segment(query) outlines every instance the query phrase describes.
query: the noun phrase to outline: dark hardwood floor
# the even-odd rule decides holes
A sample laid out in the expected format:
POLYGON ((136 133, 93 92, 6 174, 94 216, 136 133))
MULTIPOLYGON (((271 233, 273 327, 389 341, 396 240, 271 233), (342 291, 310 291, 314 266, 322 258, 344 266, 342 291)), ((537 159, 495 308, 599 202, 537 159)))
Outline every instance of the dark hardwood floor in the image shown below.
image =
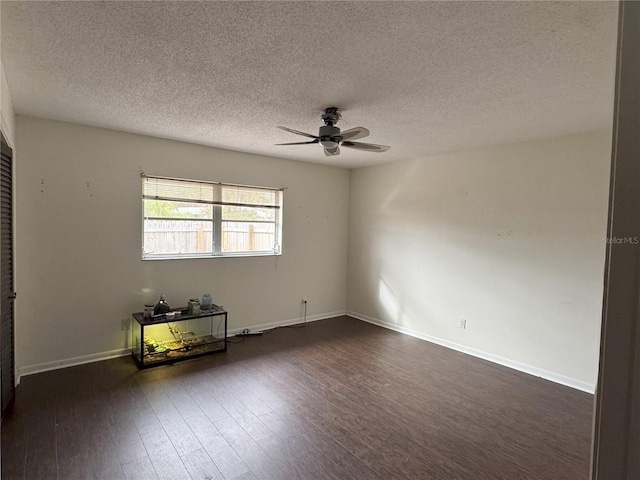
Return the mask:
POLYGON ((588 478, 593 396, 347 317, 309 323, 303 328, 283 328, 229 346, 229 352, 141 371, 127 357, 24 377, 17 390, 14 414, 2 424, 2 479, 238 479, 432 479, 515 480, 522 479, 575 480, 588 478))

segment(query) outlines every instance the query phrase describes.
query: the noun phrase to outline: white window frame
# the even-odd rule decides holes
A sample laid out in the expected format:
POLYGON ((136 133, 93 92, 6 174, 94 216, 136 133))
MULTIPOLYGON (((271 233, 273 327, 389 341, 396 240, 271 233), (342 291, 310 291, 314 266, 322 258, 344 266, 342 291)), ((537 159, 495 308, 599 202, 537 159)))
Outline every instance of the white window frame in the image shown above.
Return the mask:
MULTIPOLYGON (((282 255, 282 212, 284 187, 277 188, 197 180, 147 175, 142 173, 142 220, 141 225, 142 229, 142 260, 188 259, 199 258, 244 257, 282 255), (149 219, 166 220, 175 220, 175 218, 147 217, 145 213, 145 200, 163 200, 176 202, 212 204, 212 218, 193 218, 188 220, 212 222, 212 252, 164 253, 145 252, 145 220, 149 219), (236 206, 246 208, 269 208, 275 210, 275 218, 274 222, 266 221, 262 223, 273 223, 275 231, 275 242, 272 250, 222 252, 222 208, 226 205, 236 206), (168 180, 172 182, 183 182, 187 184, 198 184, 202 187, 211 186, 213 200, 197 200, 186 198, 145 195, 145 183, 154 180, 168 180), (263 192, 275 193, 276 202, 272 205, 256 204, 239 202, 227 203, 223 202, 221 195, 224 188, 237 189, 250 189, 263 192)), ((240 220, 229 220, 238 223, 255 223, 258 221, 240 220)))

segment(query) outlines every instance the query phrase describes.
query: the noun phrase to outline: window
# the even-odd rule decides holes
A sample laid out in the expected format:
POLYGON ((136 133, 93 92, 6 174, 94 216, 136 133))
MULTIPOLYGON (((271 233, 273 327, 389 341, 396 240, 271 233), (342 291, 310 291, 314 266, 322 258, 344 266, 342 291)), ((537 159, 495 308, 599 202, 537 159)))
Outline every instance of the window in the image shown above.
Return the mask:
POLYGON ((143 259, 190 258, 201 257, 252 255, 281 255, 283 189, 278 189, 158 177, 143 176, 143 259))

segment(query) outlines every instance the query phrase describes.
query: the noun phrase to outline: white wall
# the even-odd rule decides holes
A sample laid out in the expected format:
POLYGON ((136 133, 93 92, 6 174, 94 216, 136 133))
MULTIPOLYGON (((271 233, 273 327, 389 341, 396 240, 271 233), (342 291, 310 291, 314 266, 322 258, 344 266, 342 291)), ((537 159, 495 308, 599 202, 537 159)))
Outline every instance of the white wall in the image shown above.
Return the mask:
POLYGON ((353 315, 587 390, 592 389, 597 373, 611 133, 598 132, 353 170, 346 170, 230 151, 17 115, 16 222, 17 301, 16 306, 17 365, 23 374, 70 359, 125 349, 127 333, 121 330, 121 321, 163 292, 174 306, 208 291, 230 311, 230 330, 297 319, 301 316, 300 296, 309 297, 309 316, 319 318, 348 311, 353 315), (286 185, 284 216, 284 255, 276 257, 156 261, 141 261, 141 173, 270 186, 286 185), (467 329, 458 328, 459 317, 467 319, 467 329))
POLYGON ((211 291, 215 302, 229 310, 229 329, 235 329, 301 318, 301 296, 307 296, 310 317, 344 313, 346 302, 346 282, 349 170, 248 154, 18 115, 16 119, 19 160, 16 166, 16 212, 17 314, 16 318, 17 364, 23 374, 71 357, 93 355, 126 347, 126 332, 121 331, 121 321, 164 293, 172 306, 186 305, 187 299, 211 291), (285 185, 283 255, 279 257, 225 258, 187 260, 141 261, 141 170, 148 174, 277 187, 285 185))
POLYGON ((15 147, 15 139, 14 112, 9 90, 1 60, 0 61, 0 127, 9 145, 13 148, 15 147))
POLYGON ((347 310, 354 315, 586 390, 593 390, 597 375, 607 214, 611 132, 599 132, 352 170, 347 310), (467 329, 459 329, 459 318, 467 319, 467 329))

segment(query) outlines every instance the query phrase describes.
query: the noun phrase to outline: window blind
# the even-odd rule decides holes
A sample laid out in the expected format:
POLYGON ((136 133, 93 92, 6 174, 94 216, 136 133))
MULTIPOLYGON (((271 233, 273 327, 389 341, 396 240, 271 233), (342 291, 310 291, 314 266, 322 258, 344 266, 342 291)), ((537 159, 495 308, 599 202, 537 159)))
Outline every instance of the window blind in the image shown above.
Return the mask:
POLYGON ((281 208, 280 195, 283 189, 279 188, 257 187, 198 181, 145 176, 143 180, 143 198, 151 200, 184 201, 216 205, 259 207, 277 209, 281 208))

